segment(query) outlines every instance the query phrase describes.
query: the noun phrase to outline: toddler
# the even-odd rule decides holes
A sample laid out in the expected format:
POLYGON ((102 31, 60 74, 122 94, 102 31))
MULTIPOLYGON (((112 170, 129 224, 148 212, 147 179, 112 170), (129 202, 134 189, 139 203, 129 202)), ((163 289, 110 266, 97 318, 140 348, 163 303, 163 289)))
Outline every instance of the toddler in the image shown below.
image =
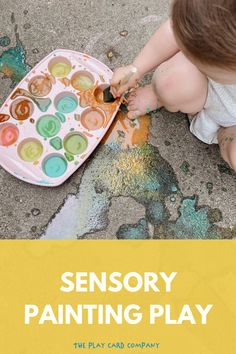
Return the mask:
POLYGON ((128 118, 133 119, 158 108, 164 107, 171 112, 180 111, 189 115, 190 123, 190 130, 196 137, 208 144, 218 143, 224 160, 236 171, 236 0, 176 0, 173 2, 171 19, 163 24, 152 37, 131 65, 119 68, 115 72, 111 82, 111 91, 115 97, 119 97, 128 90, 135 87, 144 74, 155 69, 151 84, 134 90, 129 94, 128 103, 128 118))

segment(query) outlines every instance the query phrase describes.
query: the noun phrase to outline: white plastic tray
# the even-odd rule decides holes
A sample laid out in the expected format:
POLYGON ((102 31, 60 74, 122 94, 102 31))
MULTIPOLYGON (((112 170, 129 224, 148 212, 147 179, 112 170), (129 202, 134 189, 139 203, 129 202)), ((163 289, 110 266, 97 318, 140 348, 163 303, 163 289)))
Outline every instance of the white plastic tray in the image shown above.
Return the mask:
POLYGON ((0 110, 0 163, 3 168, 16 177, 32 184, 51 187, 60 185, 80 167, 100 142, 109 128, 119 108, 120 102, 106 103, 102 102, 102 91, 109 83, 113 72, 101 62, 85 54, 73 51, 60 49, 53 52, 41 61, 18 85, 7 99, 0 110))

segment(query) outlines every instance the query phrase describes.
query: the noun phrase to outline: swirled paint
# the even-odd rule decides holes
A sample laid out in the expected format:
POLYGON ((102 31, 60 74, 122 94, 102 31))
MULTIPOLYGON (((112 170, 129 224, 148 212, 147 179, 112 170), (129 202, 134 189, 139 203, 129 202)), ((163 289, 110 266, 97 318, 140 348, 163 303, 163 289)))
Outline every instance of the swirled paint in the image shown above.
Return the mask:
POLYGON ((33 101, 42 112, 46 112, 51 104, 52 102, 50 98, 49 97, 45 98, 39 97, 38 98, 34 97, 31 93, 24 89, 18 88, 12 93, 11 99, 14 99, 21 96, 29 98, 33 101))
POLYGON ((77 98, 71 95, 64 95, 57 99, 55 105, 57 110, 61 113, 67 114, 72 112, 77 108, 78 102, 77 98))
POLYGON ((91 74, 87 73, 83 71, 84 72, 78 72, 73 75, 71 80, 71 84, 76 90, 81 91, 86 91, 90 89, 94 86, 94 80, 91 74))
POLYGON ((40 141, 36 139, 32 138, 28 138, 28 139, 23 140, 20 144, 18 148, 18 153, 21 159, 27 162, 33 162, 39 160, 43 152, 43 147, 40 141))
POLYGON ((56 112, 55 115, 59 118, 62 123, 65 123, 66 122, 66 118, 64 114, 59 112, 56 112))
POLYGON ((62 176, 66 171, 67 169, 67 162, 64 157, 63 157, 60 155, 51 155, 44 160, 43 165, 43 170, 44 172, 48 177, 55 178, 62 176))
POLYGON ((70 72, 72 68, 71 65, 71 63, 66 58, 62 57, 59 57, 52 59, 48 66, 50 73, 55 77, 59 78, 63 78, 67 76, 70 72))
POLYGON ((8 121, 10 118, 11 117, 7 114, 0 114, 0 123, 2 123, 8 121))
POLYGON ((88 144, 87 138, 81 134, 77 133, 71 133, 73 134, 69 134, 64 140, 64 147, 67 152, 73 155, 79 155, 86 151, 88 144))
POLYGON ((81 122, 84 127, 89 130, 97 130, 103 127, 105 120, 105 116, 101 110, 97 109, 86 109, 88 110, 84 111, 81 117, 81 122))
POLYGON ((12 102, 10 109, 10 113, 13 118, 17 120, 25 120, 27 119, 33 114, 34 110, 34 106, 32 102, 30 100, 26 99, 19 98, 12 102))
POLYGON ((17 127, 13 124, 9 123, 6 123, 0 126, 0 145, 6 147, 15 144, 18 139, 19 135, 19 131, 17 127))
POLYGON ((33 96, 39 97, 43 97, 48 95, 50 92, 52 88, 52 84, 50 80, 46 77, 42 75, 38 75, 33 78, 32 79, 30 82, 28 87, 30 92, 33 96))
POLYGON ((60 130, 61 126, 60 120, 56 117, 53 115, 44 115, 37 121, 36 128, 38 133, 42 136, 46 138, 50 138, 55 136, 56 135, 57 135, 60 130))

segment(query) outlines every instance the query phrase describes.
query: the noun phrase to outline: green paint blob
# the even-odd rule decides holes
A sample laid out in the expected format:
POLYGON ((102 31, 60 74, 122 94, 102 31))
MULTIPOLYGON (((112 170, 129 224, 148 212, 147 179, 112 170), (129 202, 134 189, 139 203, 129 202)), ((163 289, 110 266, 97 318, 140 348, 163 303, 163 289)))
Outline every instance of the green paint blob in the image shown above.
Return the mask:
POLYGON ((60 130, 61 126, 61 124, 58 118, 52 115, 44 115, 37 121, 36 128, 38 133, 42 136, 46 138, 49 138, 54 136, 57 135, 60 130))
POLYGON ((26 63, 26 57, 24 48, 20 41, 18 40, 16 46, 8 49, 7 51, 3 52, 1 56, 0 57, 0 73, 1 73, 6 77, 10 78, 12 82, 12 86, 21 81, 26 74, 30 71, 31 67, 27 64, 26 63))
POLYGON ((64 114, 57 112, 54 114, 59 118, 62 123, 64 123, 66 120, 66 118, 64 114))
POLYGON ((43 166, 43 170, 45 174, 49 177, 54 178, 61 177, 66 171, 67 167, 67 163, 65 159, 62 156, 58 155, 53 155, 51 156, 50 156, 44 161, 43 166))
POLYGON ((74 111, 77 107, 78 104, 76 99, 73 97, 69 95, 68 96, 64 96, 59 99, 56 103, 56 107, 59 112, 64 113, 70 113, 74 111))
POLYGON ((56 137, 50 140, 50 145, 56 150, 58 150, 62 149, 62 141, 60 137, 56 137))
POLYGON ((38 160, 41 156, 43 152, 43 147, 39 140, 33 139, 26 139, 26 140, 21 142, 18 149, 19 155, 20 156, 22 160, 29 162, 33 162, 38 160))
POLYGON ((180 167, 180 168, 184 173, 188 173, 190 169, 190 164, 186 161, 184 161, 180 167))
POLYGON ((7 47, 10 43, 10 38, 8 36, 4 36, 0 38, 0 46, 5 47, 7 47))
POLYGON ((66 152, 65 151, 65 156, 68 161, 70 162, 74 160, 74 156, 66 152))
POLYGON ((170 222, 168 229, 168 235, 171 236, 173 235, 175 238, 184 239, 215 239, 219 238, 219 230, 213 227, 209 219, 208 214, 208 208, 204 207, 197 209, 196 206, 197 202, 196 198, 187 198, 183 200, 180 209, 180 215, 178 219, 173 223, 170 222))
POLYGON ((88 144, 86 137, 83 136, 83 135, 76 133, 75 133, 67 136, 64 141, 64 147, 65 149, 69 154, 76 155, 82 154, 87 148, 88 144))

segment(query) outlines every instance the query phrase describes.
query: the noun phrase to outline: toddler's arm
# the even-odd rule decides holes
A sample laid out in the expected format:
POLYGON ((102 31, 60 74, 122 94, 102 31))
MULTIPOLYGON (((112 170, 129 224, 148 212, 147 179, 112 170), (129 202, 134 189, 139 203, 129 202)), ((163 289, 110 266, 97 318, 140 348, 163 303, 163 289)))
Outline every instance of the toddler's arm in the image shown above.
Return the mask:
POLYGON ((141 79, 143 75, 155 68, 165 61, 170 58, 179 51, 179 49, 174 36, 170 20, 167 20, 156 32, 151 38, 135 59, 133 64, 129 65, 125 67, 118 68, 115 72, 111 81, 112 90, 113 96, 120 96, 130 88, 136 85, 137 81, 141 79))

